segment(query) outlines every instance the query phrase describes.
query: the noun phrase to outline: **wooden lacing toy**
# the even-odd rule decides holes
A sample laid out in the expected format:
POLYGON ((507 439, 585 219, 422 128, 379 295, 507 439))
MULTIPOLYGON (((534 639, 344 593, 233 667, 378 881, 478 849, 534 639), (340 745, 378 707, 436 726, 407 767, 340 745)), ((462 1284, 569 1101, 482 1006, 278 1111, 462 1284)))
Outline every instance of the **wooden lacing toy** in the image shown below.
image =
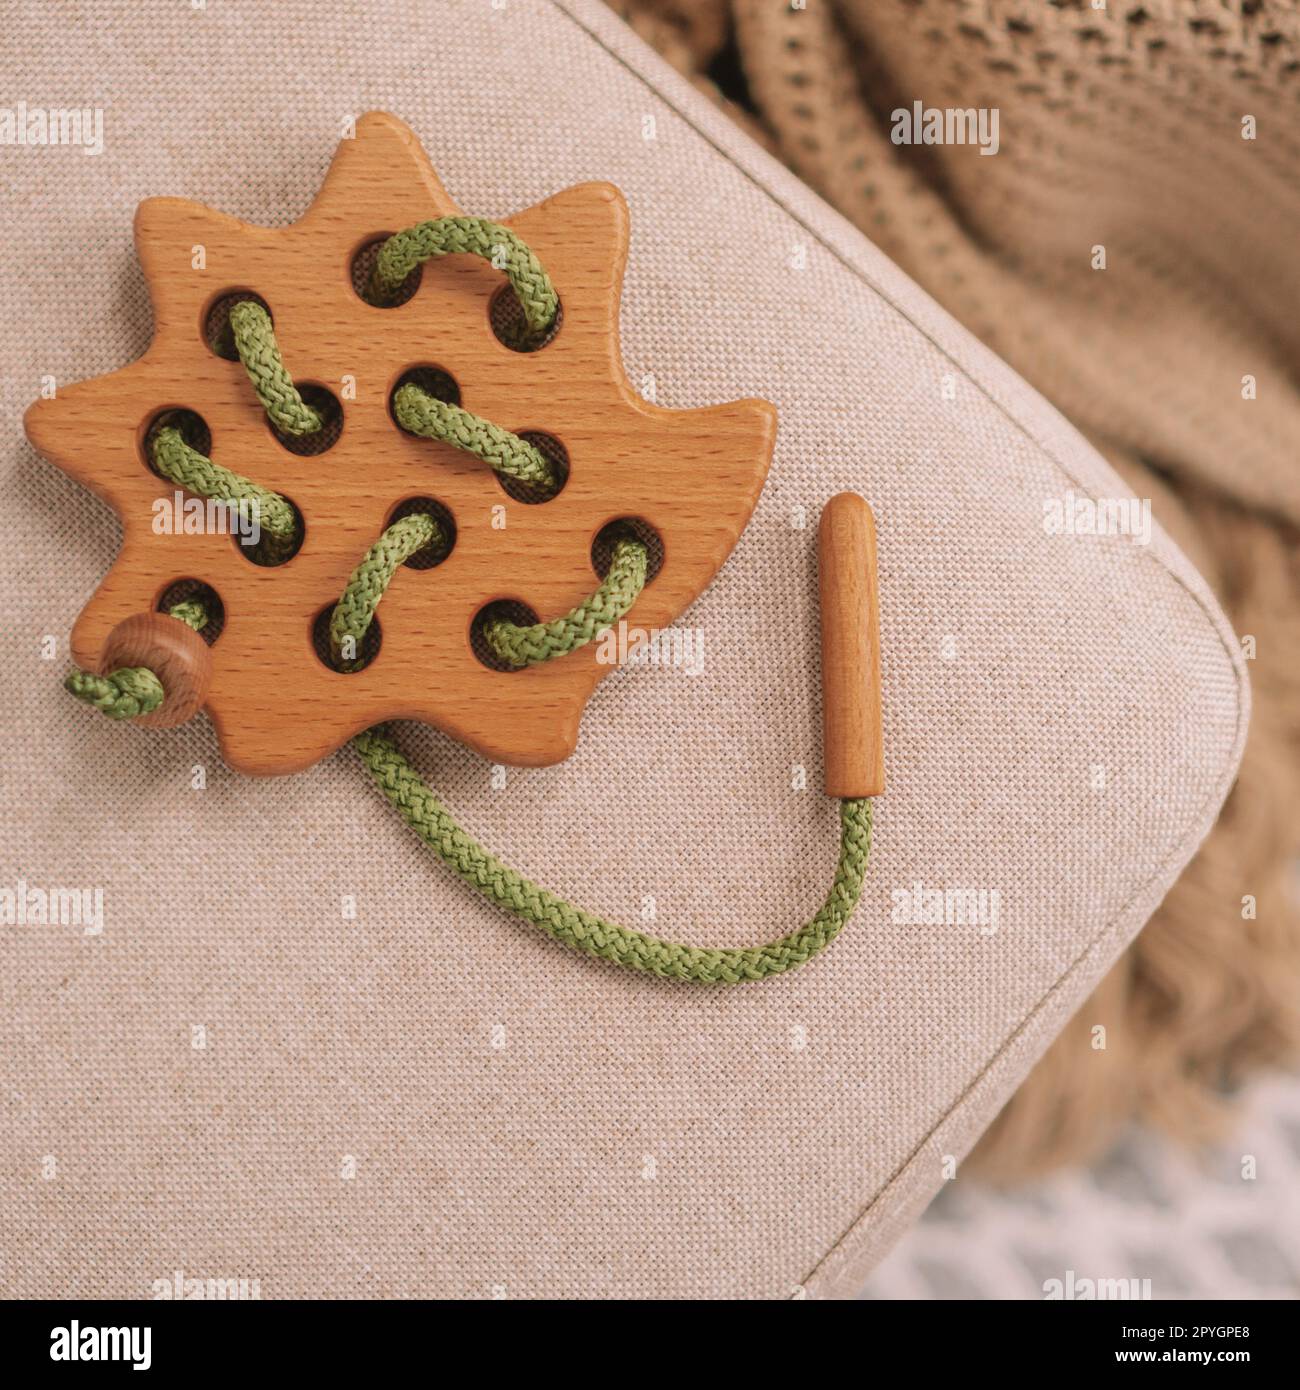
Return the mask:
POLYGON ((136 244, 154 298, 155 339, 139 361, 31 406, 26 432, 41 452, 108 501, 123 522, 123 551, 74 626, 72 692, 114 717, 166 728, 207 709, 231 767, 255 776, 302 771, 349 739, 408 824, 480 892, 573 947, 634 968, 701 983, 761 978, 801 963, 835 937, 857 903, 870 842, 870 798, 882 790, 874 527, 868 506, 853 493, 831 499, 819 530, 827 793, 842 800, 841 856, 828 901, 806 926, 766 946, 712 951, 659 940, 568 905, 498 862, 464 834, 394 746, 383 721, 410 718, 433 723, 495 762, 539 767, 569 756, 592 689, 611 668, 594 639, 626 616, 643 629, 666 629, 712 580, 749 519, 767 474, 776 430, 772 405, 752 399, 696 410, 666 410, 641 399, 623 374, 616 325, 629 222, 621 194, 606 183, 575 186, 500 224, 463 215, 447 195, 411 131, 392 116, 372 112, 340 146, 318 197, 301 220, 283 229, 257 228, 185 200, 149 199, 136 213, 136 244))

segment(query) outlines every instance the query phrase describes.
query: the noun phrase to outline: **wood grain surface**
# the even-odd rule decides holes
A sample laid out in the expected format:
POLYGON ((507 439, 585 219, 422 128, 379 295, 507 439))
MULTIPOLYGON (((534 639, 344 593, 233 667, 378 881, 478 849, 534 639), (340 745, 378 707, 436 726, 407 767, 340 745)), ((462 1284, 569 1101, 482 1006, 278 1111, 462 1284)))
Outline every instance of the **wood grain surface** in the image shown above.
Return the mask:
POLYGON ((877 796, 884 791, 881 707, 881 677, 875 523, 869 505, 857 494, 845 492, 833 496, 823 510, 819 526, 819 582, 825 778, 825 793, 839 799, 877 796))

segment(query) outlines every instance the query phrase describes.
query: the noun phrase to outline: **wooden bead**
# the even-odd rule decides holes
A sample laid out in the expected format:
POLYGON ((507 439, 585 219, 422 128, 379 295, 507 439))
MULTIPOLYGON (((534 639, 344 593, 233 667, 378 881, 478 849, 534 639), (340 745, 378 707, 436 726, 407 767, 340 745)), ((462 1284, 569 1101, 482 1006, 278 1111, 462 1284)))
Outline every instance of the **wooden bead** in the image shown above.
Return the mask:
POLYGON ((823 510, 819 527, 819 575, 825 778, 825 794, 838 798, 858 798, 878 795, 885 791, 881 718, 879 623, 875 523, 869 506, 859 495, 846 492, 832 497, 823 510))
POLYGON ((154 711, 136 718, 135 722, 144 726, 160 728, 176 726, 189 720, 205 703, 212 677, 212 651, 199 633, 180 620, 160 612, 145 612, 131 616, 115 626, 106 639, 99 663, 99 674, 106 675, 125 667, 148 667, 158 676, 164 691, 163 703, 154 711))

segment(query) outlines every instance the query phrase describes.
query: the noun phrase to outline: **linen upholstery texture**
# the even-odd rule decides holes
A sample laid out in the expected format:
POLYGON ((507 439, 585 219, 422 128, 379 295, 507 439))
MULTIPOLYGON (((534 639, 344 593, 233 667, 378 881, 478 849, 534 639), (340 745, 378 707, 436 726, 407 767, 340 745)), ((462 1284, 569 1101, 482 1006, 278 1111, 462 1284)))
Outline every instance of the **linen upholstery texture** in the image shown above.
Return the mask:
POLYGON ((1048 405, 605 11, 584 1, 184 8, 149 3, 17 7, 0 86, 33 104, 104 106, 105 152, 0 149, 7 199, 3 391, 6 411, 4 881, 104 887, 106 930, 16 926, 0 931, 0 1066, 6 1115, 0 1157, 0 1286, 9 1295, 144 1296, 171 1274, 259 1278, 263 1296, 844 1296, 891 1245, 1159 901, 1214 819, 1240 756, 1249 698, 1236 642, 1203 582, 1170 540, 1046 536, 1045 497, 1125 495, 1117 476, 1048 405), (435 731, 401 726, 402 743, 471 833, 553 891, 628 923, 701 944, 757 944, 815 910, 835 859, 837 806, 821 794, 814 533, 819 506, 844 487, 868 497, 879 523, 887 793, 877 804, 875 848, 859 913, 827 954, 786 979, 721 991, 662 984, 570 955, 471 896, 405 831, 346 751, 298 777, 249 781, 225 770, 205 718, 166 734, 110 724, 62 695, 68 627, 116 553, 117 525, 102 505, 33 453, 19 422, 44 373, 66 382, 108 371, 144 351, 151 315, 129 228, 142 197, 175 193, 266 225, 292 222, 315 194, 347 116, 378 106, 407 119, 462 207, 499 218, 583 179, 611 179, 628 197, 633 231, 621 318, 628 376, 672 407, 756 394, 775 401, 782 421, 772 473, 753 520, 717 581, 682 620, 706 635, 704 672, 620 668, 597 689, 574 757, 493 788, 486 764, 435 731), (892 890, 915 883, 1000 890, 998 930, 892 923, 892 890), (59 636, 59 660, 41 660, 43 635, 59 636))
POLYGON ((1096 9, 1085 0, 823 0, 801 9, 761 0, 609 0, 643 37, 1077 425, 1140 497, 1153 497, 1162 525, 1206 579, 1251 653, 1251 727, 1232 795, 1210 834, 1152 917, 1070 1020, 963 1164, 962 1176, 1013 1184, 1061 1165, 1100 1160, 1135 1119, 1196 1146, 1223 1140, 1240 1112, 1237 1094, 1255 1071, 1291 1065, 1300 1051, 1300 906, 1294 890, 1300 826, 1290 811, 1300 797, 1300 473, 1294 465, 1300 398, 1295 379, 1299 128, 1294 118, 1300 47, 1300 0, 1151 0, 1096 9), (931 109, 982 108, 999 118, 998 156, 973 159, 966 144, 893 145, 894 117, 917 99, 931 109), (1090 1048, 1096 1026, 1108 1027, 1106 1052, 1090 1048), (1240 905, 1247 887, 1255 915, 1244 920, 1240 905), (1109 252, 1104 274, 1093 267, 1100 247, 1109 252))

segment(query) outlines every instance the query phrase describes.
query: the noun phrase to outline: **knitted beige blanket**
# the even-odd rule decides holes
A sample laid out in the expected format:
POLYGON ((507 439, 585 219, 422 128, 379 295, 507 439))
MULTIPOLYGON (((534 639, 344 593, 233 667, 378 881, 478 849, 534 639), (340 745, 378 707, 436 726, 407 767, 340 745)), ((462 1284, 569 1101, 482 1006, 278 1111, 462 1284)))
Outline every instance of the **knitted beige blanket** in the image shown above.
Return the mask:
POLYGON ((1216 1131, 1227 1111, 1222 1095, 1246 1070, 1293 1055, 1300 1032, 1300 939, 1295 882, 1300 771, 1300 629, 1296 534, 1300 519, 1300 254, 1300 5, 1283 0, 618 0, 624 17, 1089 435, 1213 584, 1247 646, 1255 701, 1254 723, 1238 785, 1217 828, 1139 939, 1030 1077, 982 1144, 983 1171, 1001 1180, 1096 1152, 1135 1114, 1193 1140, 1216 1131), (895 143, 915 114, 974 109, 983 113, 984 154, 967 143, 895 143), (1087 1064, 1088 1028, 1105 1022, 1120 1064, 1102 1069, 1087 1064))

